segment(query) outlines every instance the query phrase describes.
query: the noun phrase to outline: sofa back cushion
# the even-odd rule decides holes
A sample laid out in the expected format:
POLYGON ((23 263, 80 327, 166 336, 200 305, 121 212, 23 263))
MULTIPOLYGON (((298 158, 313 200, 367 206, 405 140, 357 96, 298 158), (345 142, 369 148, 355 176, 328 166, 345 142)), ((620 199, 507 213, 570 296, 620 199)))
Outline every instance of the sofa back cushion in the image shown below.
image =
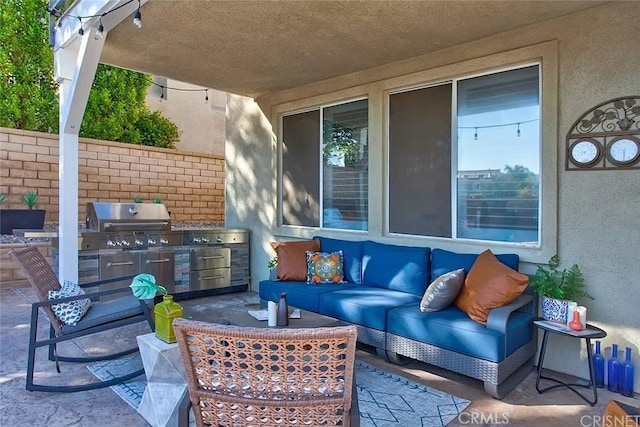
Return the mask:
POLYGON ((429 283, 429 269, 430 247, 413 247, 384 244, 366 240, 363 245, 363 255, 362 259, 363 269, 363 285, 372 286, 410 293, 421 297, 429 283))
POLYGON ((352 241, 337 239, 322 237, 315 237, 320 240, 320 247, 323 252, 333 253, 341 250, 343 252, 344 268, 344 280, 358 284, 362 284, 362 264, 363 242, 359 241, 352 241))
MULTIPOLYGON (((430 273, 432 280, 445 273, 462 268, 463 268, 468 275, 479 254, 463 253, 459 253, 438 249, 433 249, 431 256, 431 268, 430 273)), ((516 254, 500 254, 496 256, 499 261, 512 269, 517 271, 519 267, 519 256, 516 254)))

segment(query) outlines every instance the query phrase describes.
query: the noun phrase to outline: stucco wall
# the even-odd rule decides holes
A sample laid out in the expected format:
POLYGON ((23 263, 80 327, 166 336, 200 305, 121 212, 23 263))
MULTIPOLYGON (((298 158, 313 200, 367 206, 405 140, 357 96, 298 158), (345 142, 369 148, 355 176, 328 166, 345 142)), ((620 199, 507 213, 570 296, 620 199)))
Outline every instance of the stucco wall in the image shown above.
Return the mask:
MULTIPOLYGON (((155 197, 160 197, 171 213, 173 221, 207 221, 224 223, 224 158, 219 156, 91 139, 79 138, 79 178, 78 200, 79 217, 84 218, 87 202, 98 201, 131 202, 134 197, 140 197, 146 202, 152 202, 155 197)), ((2 207, 16 209, 25 208, 20 202, 21 195, 30 190, 37 191, 40 197, 39 208, 47 210, 45 222, 58 222, 59 212, 58 135, 4 128, 0 128, 0 190, 8 195, 8 202, 2 207)))
MULTIPOLYGON (((385 122, 382 93, 387 82, 414 73, 422 73, 425 82, 443 77, 441 72, 465 61, 477 61, 487 67, 487 58, 502 57, 512 51, 547 42, 556 44, 556 62, 552 75, 558 78, 556 93, 543 93, 543 102, 551 96, 558 106, 543 118, 545 159, 555 159, 542 173, 555 175, 544 181, 555 183, 543 196, 544 205, 557 204, 552 222, 545 225, 546 229, 557 227, 556 238, 545 239, 541 253, 545 256, 557 249, 563 267, 578 263, 583 271, 589 291, 596 299, 581 301, 587 306, 589 322, 606 329, 608 337, 603 340, 608 352, 612 343, 631 347, 637 360, 640 348, 640 317, 635 313, 640 305, 638 247, 640 240, 640 170, 565 172, 564 137, 575 120, 593 106, 616 97, 640 94, 640 73, 638 69, 640 30, 640 9, 625 2, 609 4, 569 16, 483 39, 428 55, 282 92, 258 101, 265 116, 272 120, 278 107, 339 100, 364 95, 369 96, 370 120, 369 148, 370 162, 370 228, 368 237, 402 243, 404 239, 383 237, 384 202, 385 122)), ((227 116, 227 142, 227 150, 234 149, 232 158, 227 151, 227 179, 229 183, 243 181, 244 198, 227 193, 226 206, 228 220, 233 216, 234 226, 250 228, 260 239, 252 244, 252 288, 257 289, 258 282, 269 275, 265 264, 272 254, 267 244, 269 239, 303 237, 313 232, 286 233, 275 228, 277 200, 277 153, 273 135, 248 102, 240 102, 227 116)), ((552 336, 544 367, 584 377, 587 376, 586 354, 579 341, 552 336)), ((542 257, 523 251, 521 269, 531 274, 542 257)), ((337 237, 357 239, 362 236, 335 233, 337 237)), ((478 252, 478 246, 469 246, 466 250, 478 252)), ((640 384, 640 370, 636 371, 636 384, 640 384)))
POLYGON ((226 125, 226 113, 227 93, 211 89, 208 90, 208 101, 205 101, 205 88, 173 80, 167 79, 164 92, 165 100, 160 99, 160 86, 152 85, 149 89, 145 102, 150 109, 160 111, 177 125, 181 133, 180 140, 175 147, 181 150, 224 156, 226 125))

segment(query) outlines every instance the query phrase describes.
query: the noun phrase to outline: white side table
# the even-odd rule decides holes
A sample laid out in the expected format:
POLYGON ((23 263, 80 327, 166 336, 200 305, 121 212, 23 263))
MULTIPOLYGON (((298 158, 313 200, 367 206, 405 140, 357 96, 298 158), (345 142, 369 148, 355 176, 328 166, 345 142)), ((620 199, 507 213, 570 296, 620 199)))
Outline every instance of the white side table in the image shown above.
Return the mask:
POLYGON ((147 385, 137 411, 154 427, 179 427, 179 407, 188 394, 183 362, 181 358, 179 347, 176 343, 169 344, 157 338, 153 332, 137 337, 141 357, 147 379, 147 385))

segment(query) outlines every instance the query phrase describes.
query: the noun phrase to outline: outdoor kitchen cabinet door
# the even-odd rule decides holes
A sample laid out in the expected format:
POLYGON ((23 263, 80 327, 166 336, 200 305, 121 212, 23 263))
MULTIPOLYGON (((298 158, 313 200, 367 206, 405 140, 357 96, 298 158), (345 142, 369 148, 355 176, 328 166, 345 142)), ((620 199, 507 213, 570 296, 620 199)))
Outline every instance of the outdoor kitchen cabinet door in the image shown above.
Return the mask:
MULTIPOLYGON (((139 261, 139 255, 136 253, 130 253, 124 252, 122 253, 101 255, 99 259, 99 271, 100 279, 107 279, 138 274, 140 266, 139 261)), ((100 285, 100 291, 120 288, 125 287, 130 285, 131 279, 100 285)), ((120 297, 123 295, 117 294, 105 295, 101 297, 102 301, 120 297)))
POLYGON ((175 292, 175 273, 174 252, 170 251, 160 251, 158 252, 147 252, 140 254, 140 273, 146 273, 151 274, 156 277, 156 282, 166 288, 168 293, 173 295, 175 292))

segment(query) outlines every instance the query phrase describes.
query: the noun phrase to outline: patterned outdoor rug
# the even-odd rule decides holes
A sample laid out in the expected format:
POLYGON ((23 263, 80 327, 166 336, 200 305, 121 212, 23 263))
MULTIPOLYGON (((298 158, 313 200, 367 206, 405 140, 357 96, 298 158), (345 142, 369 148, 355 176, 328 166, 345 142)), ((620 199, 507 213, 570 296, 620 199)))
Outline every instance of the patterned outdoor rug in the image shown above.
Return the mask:
MULTIPOLYGON (((444 426, 455 418, 469 405, 470 401, 430 388, 397 375, 388 373, 361 361, 356 360, 355 365, 358 398, 362 427, 383 427, 387 426, 422 427, 444 426)), ((112 378, 122 372, 128 372, 143 367, 139 355, 133 355, 113 361, 101 362, 90 365, 89 368, 94 375, 102 380, 112 378)), ((129 382, 111 387, 117 394, 136 410, 141 400, 146 382, 142 376, 129 382)))

